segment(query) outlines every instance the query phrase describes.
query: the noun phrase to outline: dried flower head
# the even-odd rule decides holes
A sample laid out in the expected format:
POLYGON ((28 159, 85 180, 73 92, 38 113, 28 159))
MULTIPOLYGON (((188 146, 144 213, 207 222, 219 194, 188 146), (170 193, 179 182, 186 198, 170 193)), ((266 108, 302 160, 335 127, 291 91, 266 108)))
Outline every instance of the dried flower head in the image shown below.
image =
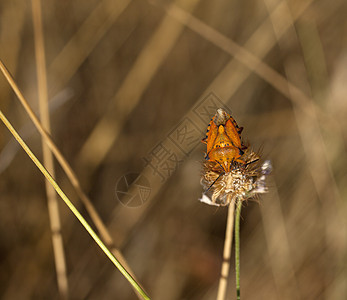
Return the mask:
POLYGON ((246 164, 236 163, 238 162, 232 163, 231 171, 226 173, 221 167, 217 168, 213 162, 208 161, 204 162, 203 170, 203 174, 201 179, 201 183, 206 191, 203 195, 200 201, 210 205, 223 206, 229 205, 231 203, 235 203, 237 199, 244 201, 257 195, 267 192, 265 181, 266 176, 271 172, 272 168, 270 161, 268 160, 263 163, 260 162, 259 155, 248 149, 244 153, 243 158, 246 164))
POLYGON ((242 142, 241 137, 242 127, 239 127, 234 119, 222 109, 218 109, 215 115, 212 119, 208 127, 206 137, 202 140, 207 146, 206 160, 203 165, 203 174, 201 179, 201 183, 206 190, 200 201, 211 205, 224 206, 234 203, 238 200, 244 201, 257 195, 266 192, 265 177, 270 173, 272 168, 270 161, 260 162, 260 155, 254 152, 242 142))

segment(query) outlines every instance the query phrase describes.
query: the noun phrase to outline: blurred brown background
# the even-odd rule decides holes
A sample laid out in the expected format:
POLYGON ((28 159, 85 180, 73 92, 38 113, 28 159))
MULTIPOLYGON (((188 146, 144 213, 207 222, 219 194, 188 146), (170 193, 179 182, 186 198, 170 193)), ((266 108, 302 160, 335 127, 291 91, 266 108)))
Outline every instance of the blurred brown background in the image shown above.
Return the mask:
MULTIPOLYGON (((42 2, 42 10, 52 137, 77 174, 84 190, 90 198, 134 273, 153 299, 215 299, 222 259, 227 209, 211 207, 197 201, 203 191, 199 183, 204 147, 199 144, 163 184, 156 182, 145 205, 135 208, 126 207, 116 198, 115 187, 120 177, 130 172, 141 173, 146 164, 144 159, 198 103, 212 91, 230 109, 239 125, 244 127, 243 136, 256 149, 263 147, 263 159, 271 159, 274 169, 269 181, 269 192, 257 202, 249 202, 243 209, 241 231, 241 299, 347 299, 346 121, 347 63, 347 2, 343 0, 295 1, 266 0, 230 1, 183 0, 179 1, 98 0, 58 1, 47 0, 42 2)), ((2 299, 59 299, 45 189, 44 178, 22 150, 17 147, 6 127, 0 126, 0 147, 0 294, 2 299)), ((137 299, 130 285, 91 239, 63 202, 59 200, 70 299, 137 299)), ((38 101, 32 6, 30 1, 2 0, 0 4, 0 56, 34 110, 38 112, 38 101)), ((42 161, 41 139, 7 82, 1 74, 0 85, 1 109, 17 129, 21 129, 31 148, 42 161)), ((87 219, 91 220, 62 169, 56 164, 56 179, 87 219)), ((227 299, 235 299, 233 262, 227 299)), ((198 123, 199 131, 206 131, 207 124, 198 123)))

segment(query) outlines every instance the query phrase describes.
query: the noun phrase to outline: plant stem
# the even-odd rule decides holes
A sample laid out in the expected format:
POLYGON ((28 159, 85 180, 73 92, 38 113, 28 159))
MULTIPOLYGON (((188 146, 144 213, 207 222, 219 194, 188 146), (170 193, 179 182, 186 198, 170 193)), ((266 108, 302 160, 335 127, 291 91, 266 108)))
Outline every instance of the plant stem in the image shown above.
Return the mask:
POLYGON ((131 275, 124 267, 119 261, 112 253, 103 242, 85 219, 69 199, 61 189, 53 178, 29 148, 10 123, 0 109, 0 117, 1 121, 5 124, 8 129, 38 168, 46 178, 52 185, 56 191, 65 203, 80 222, 86 230, 91 236, 101 249, 118 269, 129 282, 136 290, 140 294, 142 298, 147 300, 150 299, 144 290, 140 285, 131 275))
POLYGON ((240 218, 241 212, 242 202, 239 198, 236 203, 236 207, 235 226, 235 268, 236 284, 236 288, 237 300, 240 300, 240 218))
POLYGON ((229 203, 228 212, 225 239, 224 243, 223 260, 220 277, 217 298, 217 300, 224 300, 225 298, 227 287, 227 281, 229 276, 231 252, 233 235, 233 230, 234 216, 235 206, 234 202, 229 203))

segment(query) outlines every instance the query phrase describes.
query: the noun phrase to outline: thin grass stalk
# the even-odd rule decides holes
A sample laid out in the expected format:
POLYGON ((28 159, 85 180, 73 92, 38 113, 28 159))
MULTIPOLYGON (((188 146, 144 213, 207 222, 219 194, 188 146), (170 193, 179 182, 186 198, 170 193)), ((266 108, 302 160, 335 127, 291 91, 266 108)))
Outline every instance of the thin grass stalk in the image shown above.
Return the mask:
POLYGON ((228 214, 227 219, 225 239, 224 243, 223 260, 221 271, 217 296, 217 300, 224 300, 226 295, 227 287, 227 283, 229 275, 230 265, 231 252, 232 246, 233 235, 234 215, 235 207, 234 203, 231 203, 228 208, 228 214))
MULTIPOLYGON (((307 115, 312 116, 313 114, 308 104, 312 99, 285 77, 272 68, 267 64, 263 62, 262 57, 264 57, 268 51, 263 53, 259 52, 260 47, 256 48, 259 53, 254 55, 249 49, 254 49, 253 45, 257 43, 265 30, 269 32, 267 18, 259 28, 245 44, 243 47, 239 45, 230 39, 182 9, 174 4, 170 8, 164 6, 167 13, 207 40, 227 53, 240 62, 252 72, 257 74, 276 89, 282 94, 300 107, 307 115), (289 91, 288 87, 296 93, 294 94, 289 91), (262 28, 262 33, 258 32, 262 28)), ((297 20, 313 0, 310 0, 305 2, 293 12, 293 19, 297 20)), ((270 19, 281 14, 286 8, 286 3, 282 2, 273 9, 269 15, 270 19)), ((281 30, 280 37, 289 29, 290 24, 286 18, 278 28, 281 30)), ((316 105, 316 111, 324 120, 329 121, 323 111, 316 105)), ((159 6, 162 6, 158 1, 153 3, 159 6)))
POLYGON ((236 290, 237 300, 240 300, 240 220, 242 204, 242 200, 238 198, 236 205, 235 226, 235 266, 236 286, 236 290))
POLYGON ((43 127, 15 82, 12 76, 0 58, 0 69, 21 103, 29 117, 56 158, 75 189, 77 194, 80 198, 97 229, 106 245, 111 249, 114 255, 127 269, 134 279, 135 278, 134 274, 130 268, 121 252, 116 248, 111 235, 93 205, 91 201, 82 189, 79 180, 69 164, 53 141, 50 136, 43 127))
POLYGON ((38 168, 54 188, 59 195, 63 200, 68 207, 73 213, 87 231, 102 250, 123 275, 130 283, 142 297, 144 299, 150 299, 149 297, 139 284, 130 274, 117 259, 102 241, 99 237, 65 194, 56 182, 45 168, 40 162, 10 123, 0 109, 0 118, 5 125, 18 142, 38 168))
MULTIPOLYGON (((176 44, 184 29, 184 24, 179 23, 172 19, 171 16, 165 15, 140 52, 113 98, 106 112, 98 123, 97 123, 84 144, 78 155, 80 164, 89 166, 83 171, 90 175, 100 165, 115 142, 119 137, 120 131, 129 115, 139 103, 143 94, 153 78, 161 67, 176 44), (98 146, 102 143, 103 147, 98 146), (117 118, 113 117, 117 114, 117 118)), ((176 0, 172 2, 177 4, 184 3, 185 11, 193 11, 201 0, 192 0, 186 1, 176 0)))
MULTIPOLYGON (((48 210, 52 240, 53 249, 58 288, 61 299, 68 299, 68 284, 66 263, 61 227, 60 215, 57 195, 52 187, 46 179, 45 181, 48 210)), ((50 119, 48 101, 47 80, 43 29, 42 24, 42 19, 41 0, 32 0, 32 15, 34 30, 34 36, 36 60, 37 72, 38 96, 39 102, 40 116, 44 127, 50 134, 50 119)), ((44 165, 50 174, 55 178, 55 170, 52 152, 42 138, 42 143, 43 159, 44 165)))
POLYGON ((66 43, 60 52, 58 53, 49 67, 49 74, 54 79, 50 87, 53 96, 63 88, 64 88, 90 54, 100 42, 100 41, 117 21, 119 17, 132 1, 128 0, 115 1, 111 0, 102 0, 100 1, 96 1, 97 4, 91 12, 85 19, 81 25, 77 28, 74 34, 66 43))

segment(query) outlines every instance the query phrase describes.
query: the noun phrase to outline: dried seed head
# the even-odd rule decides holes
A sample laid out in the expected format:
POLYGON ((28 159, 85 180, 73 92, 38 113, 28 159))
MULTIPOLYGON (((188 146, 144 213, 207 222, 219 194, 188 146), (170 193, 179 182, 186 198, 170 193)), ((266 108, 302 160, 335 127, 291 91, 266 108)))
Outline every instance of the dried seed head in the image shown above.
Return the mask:
POLYGON ((248 148, 242 156, 245 162, 245 164, 233 162, 230 172, 225 173, 222 167, 214 162, 208 161, 204 162, 203 171, 201 182, 206 191, 203 195, 200 201, 211 205, 221 206, 225 206, 235 202, 237 198, 243 201, 253 197, 259 194, 267 192, 265 181, 266 176, 271 172, 272 168, 270 161, 265 161, 264 163, 260 163, 260 156, 248 148))

